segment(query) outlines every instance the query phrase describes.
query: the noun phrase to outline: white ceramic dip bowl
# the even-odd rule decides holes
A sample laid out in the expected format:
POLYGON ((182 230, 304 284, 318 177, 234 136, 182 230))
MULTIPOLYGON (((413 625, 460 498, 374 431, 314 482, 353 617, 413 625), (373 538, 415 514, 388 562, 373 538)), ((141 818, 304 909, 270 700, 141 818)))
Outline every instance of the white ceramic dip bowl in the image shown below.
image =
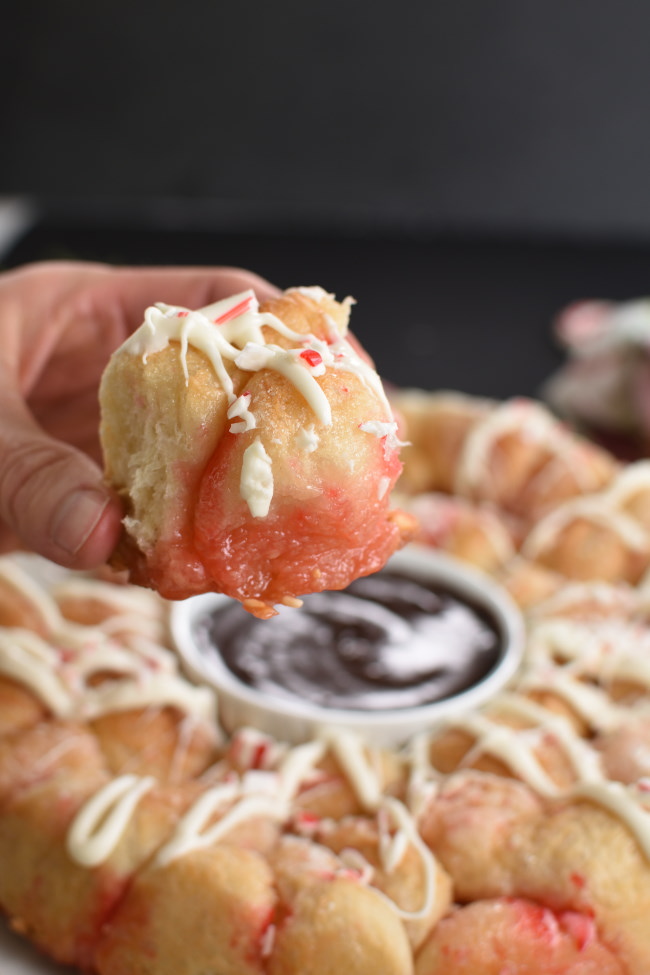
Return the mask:
MULTIPOLYGON (((184 667, 193 679, 213 687, 217 691, 220 723, 229 734, 242 727, 252 727, 293 745, 310 739, 327 729, 352 730, 378 746, 393 747, 446 718, 473 710, 491 698, 514 676, 521 662, 524 646, 524 626, 521 614, 509 595, 488 577, 430 549, 412 545, 393 556, 385 570, 367 579, 390 597, 386 606, 382 600, 364 598, 358 628, 347 591, 306 597, 303 610, 281 607, 279 616, 267 621, 255 621, 237 604, 223 595, 206 594, 172 605, 171 632, 184 667), (362 667, 381 678, 364 698, 363 690, 343 705, 335 694, 333 704, 328 703, 329 691, 321 691, 317 671, 329 678, 330 664, 322 636, 333 623, 354 669, 356 652, 363 653, 368 633, 381 632, 383 641, 380 657, 362 667), (491 644, 487 658, 481 648, 474 658, 475 678, 460 673, 467 662, 453 632, 446 645, 447 631, 439 632, 437 620, 457 613, 456 601, 487 624, 490 634, 477 636, 479 648, 491 644), (394 640, 405 632, 405 623, 395 616, 391 593, 400 579, 424 588, 424 596, 414 595, 423 608, 401 647, 394 640), (246 641, 229 653, 230 667, 226 661, 226 637, 219 637, 218 622, 221 617, 229 621, 224 632, 237 632, 237 626, 254 627, 252 643, 258 652, 244 679, 233 671, 249 657, 246 641), (286 617, 304 666, 316 665, 315 699, 303 688, 302 676, 287 659, 282 646, 282 617, 286 617), (446 660, 455 661, 456 673, 438 699, 425 699, 446 669, 446 660), (406 686, 404 703, 397 704, 393 686, 381 681, 387 660, 396 671, 400 688, 406 686), (429 615, 426 608, 429 601, 438 602, 438 590, 455 601, 452 607, 429 615), (269 657, 280 651, 279 683, 264 673, 269 657), (309 648, 300 647, 301 633, 308 635, 309 648), (249 680, 249 673, 261 675, 259 682, 249 680), (282 686, 282 677, 290 673, 286 685, 282 686), (412 703, 422 693, 423 703, 412 703), (425 660, 430 652, 434 664, 425 660)), ((352 588, 368 589, 368 582, 360 579, 352 588)), ((462 629, 475 624, 461 622, 462 629)))

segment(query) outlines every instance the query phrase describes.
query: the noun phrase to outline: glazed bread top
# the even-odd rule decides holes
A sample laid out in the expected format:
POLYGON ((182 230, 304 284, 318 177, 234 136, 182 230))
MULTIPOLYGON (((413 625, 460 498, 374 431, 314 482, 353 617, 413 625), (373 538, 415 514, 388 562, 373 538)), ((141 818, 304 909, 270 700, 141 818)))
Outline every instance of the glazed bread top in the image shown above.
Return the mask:
POLYGON ((131 569, 131 577, 173 599, 209 590, 229 592, 257 614, 269 615, 272 602, 291 602, 306 592, 344 586, 354 578, 380 567, 406 537, 409 522, 389 510, 389 494, 401 470, 397 426, 373 364, 347 330, 351 299, 340 303, 320 288, 296 288, 259 307, 253 292, 246 292, 197 311, 160 304, 147 310, 142 325, 112 357, 101 383, 102 437, 107 479, 123 497, 126 510, 124 538, 117 556, 131 569))

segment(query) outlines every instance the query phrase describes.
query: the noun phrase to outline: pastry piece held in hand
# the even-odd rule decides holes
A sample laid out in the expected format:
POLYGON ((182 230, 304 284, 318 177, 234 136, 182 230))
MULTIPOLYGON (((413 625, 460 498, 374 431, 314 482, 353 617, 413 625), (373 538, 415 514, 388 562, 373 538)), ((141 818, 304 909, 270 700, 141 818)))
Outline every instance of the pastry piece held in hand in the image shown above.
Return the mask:
POLYGON ((129 568, 131 579, 175 600, 206 591, 221 591, 237 599, 254 615, 270 617, 275 603, 295 604, 297 597, 308 592, 343 588, 356 577, 378 570, 411 533, 411 518, 389 508, 390 492, 401 470, 396 424, 379 379, 368 357, 347 331, 350 301, 339 303, 320 288, 293 289, 259 307, 252 291, 237 295, 196 312, 160 304, 147 310, 143 324, 111 358, 101 384, 102 438, 107 478, 125 502, 124 535, 115 558, 129 568))

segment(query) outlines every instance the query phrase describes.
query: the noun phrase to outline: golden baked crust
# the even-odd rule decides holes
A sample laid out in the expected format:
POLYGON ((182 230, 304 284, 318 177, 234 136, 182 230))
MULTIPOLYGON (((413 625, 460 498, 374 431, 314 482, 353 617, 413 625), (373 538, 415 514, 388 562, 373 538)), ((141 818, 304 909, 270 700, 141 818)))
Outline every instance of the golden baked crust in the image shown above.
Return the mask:
MULTIPOLYGON (((46 590, 25 583, 11 558, 0 562, 7 625, 0 627, 0 695, 7 709, 0 727, 0 904, 15 928, 28 934, 49 956, 100 975, 196 975, 197 971, 263 975, 328 975, 341 971, 364 975, 481 975, 566 972, 572 975, 646 975, 650 968, 650 719, 650 620, 646 584, 631 585, 622 571, 615 579, 576 580, 569 547, 559 572, 547 568, 529 537, 506 500, 441 495, 439 486, 432 504, 459 502, 461 532, 429 532, 429 541, 457 546, 456 554, 483 561, 525 606, 528 651, 515 683, 476 713, 455 715, 394 753, 348 735, 328 733, 294 749, 248 728, 224 740, 200 690, 188 687, 165 652, 164 603, 152 593, 87 580, 46 590), (105 826, 116 812, 120 827, 110 841, 105 826), (109 682, 118 681, 120 694, 107 695, 109 682), (497 542, 507 530, 512 550, 497 542)), ((611 479, 583 495, 598 502, 598 526, 610 522, 614 548, 646 531, 646 474, 611 463, 611 479), (636 521, 634 533, 616 532, 619 511, 636 521)), ((544 518, 576 503, 562 492, 544 518)), ((601 572, 616 560, 603 558, 601 572)))
MULTIPOLYGON (((208 359, 203 340, 200 349, 173 339, 146 352, 131 338, 111 359, 101 383, 102 437, 107 479, 125 501, 125 531, 114 561, 128 568, 131 580, 154 588, 169 599, 219 590, 238 599, 255 615, 272 615, 274 602, 292 602, 306 592, 342 588, 358 576, 376 570, 408 537, 412 521, 389 508, 390 492, 401 470, 392 414, 367 356, 347 332, 349 302, 340 304, 320 289, 293 289, 248 315, 257 315, 258 341, 251 342, 248 326, 225 348, 216 348, 217 360, 208 359), (248 488, 260 488, 272 493, 263 511, 253 509, 248 488)), ((207 339, 217 341, 220 327, 202 316, 202 324, 213 328, 207 339)), ((177 309, 178 322, 193 314, 177 309)))

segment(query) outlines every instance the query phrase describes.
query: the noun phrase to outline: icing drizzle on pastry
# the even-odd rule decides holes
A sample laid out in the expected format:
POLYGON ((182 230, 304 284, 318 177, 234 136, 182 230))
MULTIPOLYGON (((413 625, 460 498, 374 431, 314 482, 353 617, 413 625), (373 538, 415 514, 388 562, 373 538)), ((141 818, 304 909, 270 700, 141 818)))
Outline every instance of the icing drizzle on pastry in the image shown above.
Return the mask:
POLYGON ((123 775, 108 782, 106 786, 96 793, 85 803, 77 814, 67 834, 66 845, 69 855, 80 865, 90 868, 98 866, 108 859, 119 842, 141 799, 155 784, 154 777, 140 777, 133 775, 123 775))
MULTIPOLYGON (((498 758, 520 780, 550 803, 594 803, 621 821, 650 861, 650 807, 647 779, 629 785, 607 779, 592 744, 574 730, 570 721, 528 695, 548 690, 597 731, 618 728, 633 714, 648 712, 609 701, 603 689, 612 675, 624 674, 645 689, 650 683, 639 646, 647 629, 624 608, 616 616, 617 606, 602 587, 593 587, 599 603, 612 606, 612 616, 594 622, 573 617, 531 620, 531 652, 517 691, 501 694, 481 713, 458 717, 447 723, 466 732, 475 739, 460 769, 482 754, 498 758), (557 783, 536 749, 546 738, 560 751, 573 778, 569 785, 557 783)), ((435 899, 437 862, 416 829, 423 802, 433 801, 443 775, 430 764, 429 750, 436 731, 417 738, 404 758, 412 776, 405 802, 385 793, 376 753, 353 734, 326 731, 306 745, 290 748, 249 730, 238 735, 240 746, 232 753, 242 770, 207 788, 179 820, 172 834, 155 857, 159 868, 190 851, 218 842, 239 825, 263 816, 291 829, 296 799, 318 771, 318 763, 330 752, 368 817, 377 820, 379 865, 387 874, 398 870, 409 848, 416 850, 423 876, 422 904, 407 912, 376 888, 402 918, 410 921, 427 915, 435 899)), ((84 626, 64 620, 51 593, 33 583, 20 591, 20 573, 10 577, 15 591, 36 601, 53 630, 46 638, 22 628, 0 629, 0 671, 22 682, 47 703, 54 713, 84 717, 97 707, 90 675, 120 669, 136 688, 142 677, 141 665, 165 677, 174 676, 173 660, 165 649, 136 632, 122 646, 103 632, 102 625, 84 626), (82 698, 91 700, 84 708, 74 702, 82 698)), ((74 861, 90 869, 98 866, 111 856, 142 801, 155 784, 154 778, 123 775, 109 781, 80 808, 67 835, 67 849, 74 861)), ((342 871, 348 866, 358 874, 358 883, 372 883, 372 866, 353 853, 339 856, 342 871)), ((118 591, 126 618, 133 611, 128 589, 118 591)), ((93 583, 88 581, 79 591, 93 601, 93 583)), ((130 697, 123 687, 116 696, 121 708, 130 697)), ((197 710, 188 696, 187 710, 197 710)), ((6 575, 11 569, 0 559, 6 575)))
POLYGON ((268 513, 273 495, 274 485, 271 459, 265 449, 260 438, 256 438, 244 451, 240 479, 240 492, 242 497, 246 502, 253 517, 265 517, 268 513))
MULTIPOLYGON (((160 617, 162 605, 158 598, 136 587, 110 587, 116 591, 112 600, 105 600, 106 584, 93 580, 73 579, 50 592, 32 579, 23 587, 23 572, 11 573, 12 585, 25 601, 25 614, 31 618, 37 609, 41 619, 49 621, 50 631, 42 636, 24 626, 0 627, 0 673, 27 687, 58 718, 88 720, 104 715, 140 707, 169 705, 203 720, 214 720, 216 712, 215 696, 209 688, 194 686, 180 674, 175 655, 161 643, 162 619, 156 619, 152 605, 155 600, 160 617), (106 620, 90 625, 70 621, 61 614, 55 597, 57 593, 62 601, 72 597, 105 602, 106 620), (134 626, 130 622, 137 606, 139 619, 134 626)), ((9 558, 0 560, 0 566, 7 575, 12 570, 9 558)))
MULTIPOLYGON (((308 402, 320 423, 328 426, 331 422, 331 408, 316 379, 329 368, 352 372, 387 406, 387 417, 393 418, 381 382, 372 366, 359 356, 343 334, 332 324, 332 333, 326 342, 313 335, 293 331, 273 314, 261 312, 253 290, 248 290, 196 311, 159 302, 146 310, 143 323, 123 345, 124 351, 146 358, 166 347, 171 341, 179 342, 184 375, 188 381, 187 352, 189 344, 202 352, 211 363, 222 386, 232 403, 237 399, 232 379, 226 367, 228 361, 245 371, 256 371, 266 368, 274 369, 287 377, 308 402), (285 349, 268 342, 262 330, 265 325, 295 344, 295 348, 285 349)), ((319 301, 328 296, 319 289, 308 289, 310 298, 319 301)), ((306 289, 293 289, 305 293, 306 289)))
MULTIPOLYGON (((310 407, 318 424, 325 428, 332 425, 332 405, 318 380, 329 370, 352 373, 375 396, 385 413, 385 420, 371 420, 361 424, 359 428, 383 440, 385 454, 399 447, 393 415, 380 379, 372 365, 359 355, 342 330, 328 315, 325 322, 329 325, 327 339, 294 331, 273 314, 261 312, 254 291, 248 290, 196 311, 159 302, 146 310, 143 324, 125 341, 121 351, 142 357, 143 362, 175 341, 180 345, 180 357, 186 384, 189 380, 187 353, 189 346, 196 348, 210 361, 216 377, 229 400, 227 415, 233 422, 229 428, 232 433, 243 433, 258 427, 250 392, 236 392, 231 370, 233 366, 245 372, 255 372, 266 369, 273 370, 288 379, 310 407), (294 344, 289 348, 284 348, 267 340, 268 329, 294 344)), ((241 494, 255 517, 266 517, 273 497, 271 460, 260 440, 256 440, 241 475, 241 494)), ((300 449, 310 452, 318 447, 318 435, 313 424, 301 431, 300 449)), ((320 288, 293 289, 319 304, 332 297, 320 288)))

